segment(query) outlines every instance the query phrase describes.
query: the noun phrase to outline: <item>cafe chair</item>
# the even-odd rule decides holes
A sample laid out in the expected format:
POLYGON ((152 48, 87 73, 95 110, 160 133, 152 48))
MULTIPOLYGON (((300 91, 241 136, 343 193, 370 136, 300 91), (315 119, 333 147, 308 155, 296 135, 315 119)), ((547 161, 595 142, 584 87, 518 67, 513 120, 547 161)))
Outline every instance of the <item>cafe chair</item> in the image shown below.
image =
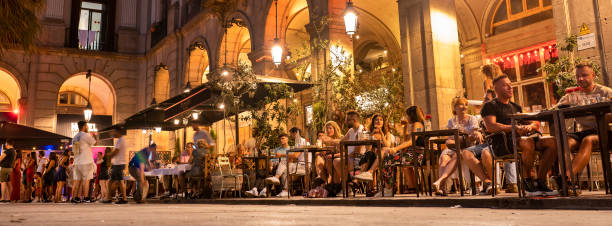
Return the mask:
MULTIPOLYGON (((516 162, 516 166, 519 171, 517 177, 517 183, 519 198, 524 196, 523 192, 524 192, 523 184, 522 167, 521 163, 522 155, 521 157, 522 152, 519 150, 517 150, 517 159, 514 158, 514 150, 507 150, 508 146, 508 140, 505 132, 501 131, 495 133, 487 134, 485 137, 485 141, 489 148, 490 153, 492 157, 492 167, 493 171, 497 170, 496 169, 496 164, 508 162, 516 162), (492 145, 493 141, 493 137, 498 135, 503 136, 504 143, 505 153, 512 153, 507 155, 499 156, 496 155, 492 145)), ((494 198, 497 191, 496 173, 497 172, 493 172, 491 176, 492 186, 492 190, 491 194, 494 198)))
POLYGON ((218 167, 219 171, 219 175, 221 179, 219 191, 219 198, 221 198, 224 190, 226 190, 225 185, 224 183, 226 178, 233 178, 234 180, 234 187, 233 191, 237 191, 239 195, 240 198, 241 196, 241 183, 239 182, 243 176, 244 175, 240 174, 234 173, 230 162, 228 157, 224 156, 219 156, 217 159, 218 167))
MULTIPOLYGON (((421 193, 427 195, 427 189, 428 187, 431 196, 431 177, 429 176, 426 178, 430 178, 430 180, 426 180, 425 171, 426 164, 424 162, 426 157, 425 153, 425 148, 417 146, 412 146, 398 151, 400 152, 400 161, 392 166, 401 168, 406 167, 413 168, 415 173, 415 182, 416 194, 418 198, 421 193), (407 161, 403 157, 411 154, 411 155, 417 158, 407 161)), ((395 177, 393 181, 396 181, 395 177)))
MULTIPOLYGON (((299 161, 295 164, 297 165, 295 170, 291 172, 291 168, 289 168, 289 174, 287 175, 289 180, 288 188, 288 192, 291 194, 293 186, 294 187, 301 187, 301 189, 303 193, 308 192, 307 190, 306 192, 305 175, 306 177, 305 170, 305 166, 306 168, 305 162, 301 162, 299 161), (297 178, 296 181, 292 179, 297 178)), ((289 163, 288 166, 286 167, 289 167, 289 163)))

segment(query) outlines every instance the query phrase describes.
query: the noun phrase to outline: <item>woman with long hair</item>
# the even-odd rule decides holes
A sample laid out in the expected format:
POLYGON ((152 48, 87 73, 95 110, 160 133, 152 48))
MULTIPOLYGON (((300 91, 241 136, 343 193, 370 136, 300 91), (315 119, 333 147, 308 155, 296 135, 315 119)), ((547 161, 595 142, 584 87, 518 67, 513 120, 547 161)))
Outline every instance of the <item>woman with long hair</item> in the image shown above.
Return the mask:
POLYGON ((55 176, 57 160, 57 156, 55 152, 51 152, 49 156, 49 160, 46 167, 45 172, 43 176, 43 193, 44 202, 51 202, 53 198, 54 190, 53 192, 53 187, 55 183, 55 176))
POLYGON ((64 189, 64 185, 66 184, 67 176, 67 170, 69 162, 70 155, 69 153, 69 149, 65 149, 60 158, 58 164, 57 170, 55 174, 56 189, 55 194, 54 202, 63 202, 62 197, 62 192, 64 189))
MULTIPOLYGON (((381 153, 383 158, 386 163, 389 158, 394 159, 395 150, 391 149, 392 144, 391 139, 392 135, 389 131, 389 126, 386 118, 382 114, 376 113, 371 118, 371 122, 369 128, 370 134, 372 139, 376 140, 380 140, 382 143, 382 148, 381 153)), ((384 178, 384 182, 385 195, 392 195, 392 187, 393 183, 392 176, 392 172, 393 172, 391 164, 385 164, 381 172, 384 178)), ((361 169, 367 169, 371 174, 375 170, 379 168, 379 164, 378 157, 374 153, 374 148, 371 153, 374 158, 374 162, 364 162, 361 169)), ((382 193, 380 191, 374 196, 382 196, 382 193)), ((366 157, 368 156, 366 152, 366 157)))
POLYGON ((107 147, 104 152, 104 153, 101 158, 97 159, 97 164, 99 168, 97 175, 97 179, 100 187, 100 199, 103 200, 108 194, 108 182, 110 178, 109 172, 110 166, 110 154, 112 151, 111 147, 107 147))
POLYGON ((32 189, 34 180, 34 176, 36 169, 37 164, 35 154, 35 152, 32 152, 27 155, 26 176, 26 181, 24 197, 24 202, 32 202, 32 189))
POLYGON ((16 202, 20 200, 21 192, 21 180, 22 174, 21 170, 22 158, 22 153, 20 150, 16 150, 16 158, 13 165, 13 171, 11 175, 11 186, 10 199, 12 202, 16 202))
MULTIPOLYGON (((339 170, 334 170, 338 172, 332 172, 332 157, 333 153, 320 153, 316 158, 316 169, 318 177, 322 178, 328 183, 336 182, 340 180, 339 174, 340 174, 339 170)), ((322 145, 329 146, 333 146, 337 149, 339 142, 343 135, 339 126, 336 122, 332 121, 327 121, 324 126, 324 131, 319 138, 322 145)))
MULTIPOLYGON (((417 136, 415 141, 412 140, 412 133, 415 132, 424 131, 425 129, 424 125, 425 119, 425 115, 422 109, 418 106, 410 106, 405 111, 407 118, 407 122, 404 128, 404 139, 405 141, 401 144, 393 148, 392 152, 396 152, 398 151, 415 145, 419 147, 425 147, 425 138, 417 136)), ((407 188, 404 190, 409 190, 416 187, 416 181, 414 176, 414 172, 413 168, 406 167, 402 169, 404 177, 403 179, 405 184, 407 188)), ((419 161, 422 159, 422 155, 415 155, 414 152, 409 152, 404 156, 409 162, 414 161, 419 161)))

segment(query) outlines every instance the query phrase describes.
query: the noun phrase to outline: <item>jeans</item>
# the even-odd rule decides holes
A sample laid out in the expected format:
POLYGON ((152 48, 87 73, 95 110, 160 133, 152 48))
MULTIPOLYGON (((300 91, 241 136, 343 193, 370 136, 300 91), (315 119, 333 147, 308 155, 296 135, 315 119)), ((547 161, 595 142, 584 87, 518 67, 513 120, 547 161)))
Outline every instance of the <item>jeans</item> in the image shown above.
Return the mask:
MULTIPOLYGON (((514 162, 504 162, 504 170, 506 178, 506 182, 510 184, 516 184, 517 182, 516 167, 516 163, 514 162)), ((497 184, 501 185, 501 172, 499 168, 499 165, 496 165, 496 175, 497 179, 496 180, 497 184)))
MULTIPOLYGON (((287 179, 287 161, 286 159, 282 159, 279 164, 276 171, 276 175, 280 177, 279 178, 282 185, 283 183, 283 187, 286 191, 288 188, 288 184, 286 183, 287 179)), ((300 162, 296 163, 290 163, 288 164, 290 173, 293 174, 305 175, 305 163, 303 162, 300 162)))

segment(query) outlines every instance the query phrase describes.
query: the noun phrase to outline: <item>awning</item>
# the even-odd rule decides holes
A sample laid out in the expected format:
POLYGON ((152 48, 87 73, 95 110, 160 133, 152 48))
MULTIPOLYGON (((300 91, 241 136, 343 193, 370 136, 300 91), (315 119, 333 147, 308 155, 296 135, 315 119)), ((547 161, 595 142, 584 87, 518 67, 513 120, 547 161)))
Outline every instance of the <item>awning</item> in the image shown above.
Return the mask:
MULTIPOLYGON (((201 112, 198 122, 202 124, 210 124, 216 122, 225 118, 222 110, 218 109, 218 104, 221 95, 218 91, 214 91, 210 88, 210 84, 206 83, 192 89, 190 92, 177 95, 155 105, 149 107, 127 118, 120 125, 127 129, 152 129, 159 126, 163 130, 170 131, 184 128, 181 120, 178 125, 174 124, 174 119, 182 120, 184 114, 191 114, 193 110, 197 110, 201 112)), ((285 84, 293 88, 296 93, 311 88, 314 84, 294 80, 265 76, 257 76, 259 85, 253 98, 243 97, 241 101, 244 103, 251 103, 268 95, 263 85, 285 84)), ((118 125, 112 126, 99 131, 101 132, 108 131, 118 125)), ((239 109, 240 112, 248 110, 249 105, 247 104, 247 108, 239 109)))
POLYGON ((15 148, 20 149, 31 149, 35 147, 39 148, 42 146, 46 146, 50 145, 57 146, 63 145, 70 142, 72 138, 58 134, 23 125, 17 124, 10 122, 4 121, 0 121, 0 140, 3 144, 6 139, 10 139, 15 141, 15 148))

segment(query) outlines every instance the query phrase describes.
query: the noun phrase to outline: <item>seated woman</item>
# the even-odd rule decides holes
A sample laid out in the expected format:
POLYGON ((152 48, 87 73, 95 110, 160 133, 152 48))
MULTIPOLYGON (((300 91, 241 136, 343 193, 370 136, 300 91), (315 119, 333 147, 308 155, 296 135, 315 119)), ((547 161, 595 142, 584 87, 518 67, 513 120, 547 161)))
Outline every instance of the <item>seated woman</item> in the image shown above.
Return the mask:
MULTIPOLYGON (((396 153, 400 150, 413 146, 412 136, 411 133, 425 130, 424 125, 425 119, 425 115, 420 107, 416 106, 411 106, 406 109, 407 120, 407 124, 404 128, 404 139, 405 141, 391 150, 392 153, 396 153)), ((412 189, 416 187, 416 182, 414 177, 414 173, 412 168, 403 168, 404 182, 408 189, 412 189)), ((411 161, 422 159, 422 155, 415 155, 414 152, 408 152, 402 157, 408 162, 413 162, 411 161)), ((423 137, 416 137, 416 141, 414 141, 414 145, 421 147, 425 147, 425 141, 423 137)))
MULTIPOLYGON (((470 146, 469 144, 476 142, 483 142, 483 137, 479 130, 478 119, 474 116, 467 114, 468 102, 466 98, 461 97, 453 98, 452 105, 452 112, 454 116, 448 120, 447 129, 458 129, 468 134, 467 140, 465 142, 462 137, 460 143, 463 148, 470 146)), ((450 136, 446 142, 446 149, 441 154, 439 158, 439 178, 433 184, 433 189, 437 195, 445 195, 445 191, 441 191, 440 187, 443 186, 447 178, 456 171, 457 156, 454 148, 455 144, 454 136, 450 136)))
POLYGON ((192 153, 189 159, 189 164, 192 164, 192 169, 185 175, 189 180, 191 184, 193 189, 195 189, 194 194, 190 197, 194 198, 200 196, 200 189, 198 185, 203 184, 199 182, 193 178, 200 178, 204 176, 205 164, 205 156, 210 150, 211 146, 207 143, 205 139, 199 139, 196 146, 197 148, 192 153))
MULTIPOLYGON (((370 125, 368 130, 370 131, 371 139, 378 140, 382 141, 382 148, 381 152, 382 156, 392 156, 396 153, 391 147, 392 144, 391 139, 391 134, 389 131, 387 121, 385 117, 381 114, 376 113, 372 116, 370 125)), ((378 157, 375 153, 375 149, 371 147, 370 151, 366 152, 365 157, 361 159, 360 163, 361 167, 362 173, 356 176, 357 179, 363 179, 363 175, 367 175, 371 177, 374 170, 378 169, 379 165, 378 157)), ((392 177, 387 173, 391 166, 385 165, 385 170, 383 170, 383 174, 385 179, 385 195, 392 195, 391 187, 392 189, 392 177)), ((375 196, 380 196, 381 192, 375 196)))
MULTIPOLYGON (((328 153, 320 153, 316 158, 316 168, 318 177, 322 178, 328 183, 339 183, 340 179, 340 173, 339 169, 334 169, 334 172, 332 172, 332 154, 328 153)), ((343 135, 339 126, 336 122, 332 121, 328 121, 324 127, 325 131, 319 138, 324 146, 334 146, 336 150, 338 150, 339 142, 343 135)))

